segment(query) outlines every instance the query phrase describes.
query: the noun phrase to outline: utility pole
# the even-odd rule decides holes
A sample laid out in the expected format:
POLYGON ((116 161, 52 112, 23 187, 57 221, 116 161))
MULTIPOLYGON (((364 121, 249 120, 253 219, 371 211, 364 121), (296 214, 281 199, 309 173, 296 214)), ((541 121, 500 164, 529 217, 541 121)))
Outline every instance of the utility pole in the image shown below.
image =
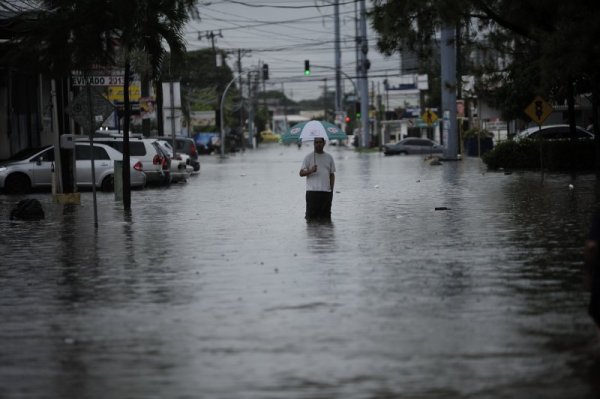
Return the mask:
POLYGON ((444 26, 441 31, 441 79, 442 101, 442 116, 443 124, 442 131, 443 143, 445 148, 444 155, 446 159, 457 160, 458 150, 457 123, 456 112, 456 50, 455 43, 456 41, 455 28, 448 26, 444 26))
POLYGON ((369 109, 369 99, 368 76, 369 60, 367 59, 368 49, 366 21, 366 9, 365 0, 360 0, 360 37, 356 44, 359 46, 359 54, 360 58, 359 63, 359 87, 361 99, 361 112, 362 140, 361 147, 368 148, 370 144, 369 117, 368 113, 369 109))
POLYGON ((323 90, 323 97, 324 115, 324 120, 327 120, 327 80, 325 77, 324 81, 323 90))
POLYGON ((336 122, 341 122, 342 109, 342 97, 341 74, 341 60, 340 39, 341 41, 340 32, 339 9, 339 0, 335 0, 334 5, 334 14, 335 36, 335 66, 336 70, 335 81, 336 85, 335 98, 335 112, 336 122), (338 117, 340 120, 338 121, 338 117))
POLYGON ((249 148, 254 148, 254 100, 255 90, 253 90, 252 72, 250 71, 248 74, 248 103, 249 107, 248 116, 248 142, 249 148))
POLYGON ((283 131, 286 132, 287 132, 288 128, 287 111, 287 104, 284 86, 284 84, 285 83, 281 82, 281 91, 283 95, 283 101, 284 121, 284 127, 283 131))
MULTIPOLYGON (((266 79, 265 78, 264 74, 265 73, 261 74, 262 85, 263 99, 263 109, 265 113, 265 130, 269 130, 269 113, 267 105, 266 81, 266 79)), ((263 71, 264 69, 265 64, 261 62, 261 67, 260 65, 259 71, 263 71)))
POLYGON ((238 49, 238 60, 237 62, 239 78, 239 93, 240 97, 239 122, 240 130, 239 132, 242 145, 241 152, 245 152, 246 145, 243 141, 244 122, 243 89, 242 65, 241 60, 241 49, 238 49))
MULTIPOLYGON (((238 59, 237 63, 239 78, 239 84, 240 104, 240 108, 239 119, 240 129, 244 130, 243 129, 244 124, 243 123, 243 86, 242 69, 242 65, 241 61, 242 53, 241 49, 238 49, 238 59)), ((241 150, 244 151, 245 147, 244 145, 241 150)))
POLYGON ((205 31, 203 32, 198 32, 198 40, 202 40, 203 36, 211 40, 211 46, 213 54, 214 68, 215 77, 217 82, 216 94, 215 109, 215 123, 219 132, 221 127, 220 124, 220 108, 221 90, 220 85, 219 72, 217 60, 217 54, 215 44, 215 36, 224 38, 220 30, 216 35, 214 31, 205 31))
MULTIPOLYGON (((240 108, 239 115, 240 137, 242 144, 242 152, 245 152, 246 146, 244 142, 243 135, 245 125, 244 120, 244 109, 245 111, 244 102, 244 98, 243 94, 244 90, 243 74, 242 69, 242 57, 250 52, 250 50, 246 50, 238 49, 238 58, 237 63, 239 78, 240 108)), ((248 87, 248 98, 250 98, 250 84, 248 87)))

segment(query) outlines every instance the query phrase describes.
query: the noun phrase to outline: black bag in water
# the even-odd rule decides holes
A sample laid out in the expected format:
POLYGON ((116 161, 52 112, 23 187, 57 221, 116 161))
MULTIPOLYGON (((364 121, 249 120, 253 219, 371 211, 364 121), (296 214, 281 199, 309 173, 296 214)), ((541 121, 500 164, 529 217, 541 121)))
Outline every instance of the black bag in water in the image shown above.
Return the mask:
POLYGON ((20 201, 11 212, 10 216, 10 220, 39 220, 44 219, 45 215, 41 203, 36 199, 26 199, 20 201))

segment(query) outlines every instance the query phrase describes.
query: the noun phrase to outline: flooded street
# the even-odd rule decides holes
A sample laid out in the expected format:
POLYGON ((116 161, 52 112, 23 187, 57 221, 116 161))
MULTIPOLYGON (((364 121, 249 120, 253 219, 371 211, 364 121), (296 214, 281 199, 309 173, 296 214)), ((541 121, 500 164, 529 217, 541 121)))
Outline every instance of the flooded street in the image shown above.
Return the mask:
POLYGON ((21 197, 0 195, 0 398, 347 398, 596 398, 600 393, 600 356, 582 282, 581 249, 595 201, 593 176, 546 175, 543 185, 539 173, 488 173, 480 160, 472 158, 431 167, 420 157, 389 157, 326 145, 337 165, 331 224, 306 223, 304 219, 305 180, 297 175, 303 157, 311 148, 282 147, 276 144, 228 157, 202 157, 201 171, 184 184, 132 192, 132 214, 126 215, 112 194, 98 193, 99 228, 93 230, 92 193, 82 193, 82 206, 66 207, 52 204, 50 193, 29 194, 43 203, 47 218, 40 222, 9 222, 10 209, 21 197))

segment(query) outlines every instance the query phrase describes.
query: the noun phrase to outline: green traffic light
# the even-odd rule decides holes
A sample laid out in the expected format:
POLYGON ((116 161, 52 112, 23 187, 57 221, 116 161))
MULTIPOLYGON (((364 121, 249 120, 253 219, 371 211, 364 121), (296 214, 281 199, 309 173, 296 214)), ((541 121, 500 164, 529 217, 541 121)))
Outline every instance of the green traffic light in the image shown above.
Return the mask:
POLYGON ((305 76, 309 76, 311 74, 310 69, 310 64, 309 60, 305 60, 304 65, 304 74, 305 76))

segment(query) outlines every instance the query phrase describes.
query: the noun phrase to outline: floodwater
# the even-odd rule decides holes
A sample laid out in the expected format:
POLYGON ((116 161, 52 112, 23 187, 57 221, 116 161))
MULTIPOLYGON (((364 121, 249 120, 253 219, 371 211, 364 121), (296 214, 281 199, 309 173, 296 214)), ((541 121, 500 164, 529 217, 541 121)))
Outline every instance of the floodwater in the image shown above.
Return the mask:
POLYGON ((546 175, 543 184, 539 173, 489 173, 477 158, 431 166, 420 157, 387 157, 328 145, 338 167, 331 224, 306 223, 304 217, 304 180, 297 175, 302 158, 311 148, 282 147, 276 144, 224 158, 203 157, 201 171, 186 184, 133 191, 132 214, 125 214, 112 194, 98 193, 99 229, 93 229, 92 194, 82 193, 82 206, 53 205, 48 192, 27 195, 42 201, 47 218, 40 222, 9 222, 9 210, 21 197, 0 195, 0 398, 162 398, 596 398, 600 393, 600 351, 593 326, 586 312, 587 298, 581 279, 581 249, 595 201, 594 176, 546 175))

